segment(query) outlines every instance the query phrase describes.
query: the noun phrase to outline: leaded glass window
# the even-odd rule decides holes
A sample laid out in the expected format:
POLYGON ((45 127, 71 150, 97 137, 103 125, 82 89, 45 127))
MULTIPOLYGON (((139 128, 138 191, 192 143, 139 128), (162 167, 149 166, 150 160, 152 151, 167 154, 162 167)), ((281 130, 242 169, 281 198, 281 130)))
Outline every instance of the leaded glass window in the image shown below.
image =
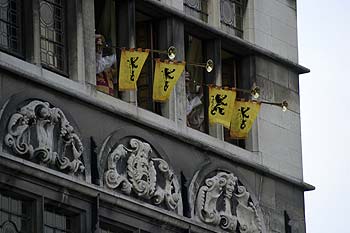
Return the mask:
POLYGON ((57 71, 60 71, 66 73, 67 71, 66 42, 65 19, 66 15, 65 9, 64 0, 40 0, 40 37, 41 59, 42 64, 57 71))
POLYGON ((108 224, 104 222, 101 222, 100 232, 103 233, 133 233, 136 231, 134 230, 126 229, 119 226, 111 225, 113 224, 108 224))
POLYGON ((185 13, 195 17, 202 20, 206 22, 208 21, 208 15, 207 4, 208 6, 207 0, 184 0, 185 12, 185 13))
POLYGON ((47 206, 45 207, 44 218, 44 233, 76 233, 80 232, 79 229, 79 219, 78 214, 76 214, 66 210, 52 206, 47 206))
POLYGON ((243 35, 243 0, 221 0, 220 4, 221 20, 222 27, 228 31, 233 31, 233 33, 237 36, 242 37, 243 35))
POLYGON ((22 21, 21 17, 22 13, 22 0, 0 0, 0 48, 8 52, 13 53, 20 56, 22 55, 22 21))
POLYGON ((30 218, 28 202, 12 197, 13 195, 8 196, 4 194, 0 194, 0 231, 5 233, 9 232, 13 233, 22 232, 31 232, 30 229, 31 218, 30 218))

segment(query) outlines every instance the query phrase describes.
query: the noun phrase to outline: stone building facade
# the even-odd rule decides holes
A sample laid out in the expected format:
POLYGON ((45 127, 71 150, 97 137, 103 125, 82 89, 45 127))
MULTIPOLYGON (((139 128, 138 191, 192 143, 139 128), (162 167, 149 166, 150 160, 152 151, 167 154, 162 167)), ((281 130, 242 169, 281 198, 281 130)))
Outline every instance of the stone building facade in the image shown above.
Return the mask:
POLYGON ((303 181, 300 123, 299 75, 310 71, 298 63, 296 0, 53 0, 1 0, 0 8, 0 232, 102 232, 146 232, 170 232, 305 233, 304 192, 315 188, 303 181), (152 54, 141 74, 137 91, 114 92, 113 97, 96 90, 95 33, 103 34, 108 45, 131 48, 138 47, 165 50, 172 44, 177 50, 176 59, 196 63, 212 59, 215 65, 213 72, 207 74, 202 68, 189 66, 185 69, 191 74, 191 85, 203 89, 202 108, 208 103, 206 84, 249 89, 253 84, 261 87, 261 100, 272 102, 289 101, 289 110, 285 113, 277 106, 264 104, 247 140, 231 140, 221 125, 208 125, 205 112, 201 129, 193 127, 186 112, 188 92, 184 73, 178 82, 168 102, 159 104, 152 101, 151 96, 154 65, 153 59, 164 55, 152 54))

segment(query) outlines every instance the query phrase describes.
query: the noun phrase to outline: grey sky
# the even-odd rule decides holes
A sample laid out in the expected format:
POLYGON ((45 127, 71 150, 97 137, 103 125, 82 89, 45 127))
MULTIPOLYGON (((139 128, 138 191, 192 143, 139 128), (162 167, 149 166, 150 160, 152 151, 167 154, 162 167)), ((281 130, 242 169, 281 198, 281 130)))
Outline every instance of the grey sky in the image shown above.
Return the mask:
POLYGON ((348 149, 350 145, 350 126, 349 122, 350 114, 350 79, 348 70, 350 66, 350 12, 350 0, 298 0, 298 7, 299 63, 311 69, 311 74, 300 75, 301 109, 302 137, 303 152, 304 180, 316 186, 316 190, 306 194, 306 221, 308 233, 323 233, 336 232, 343 233, 350 232, 348 225, 348 215, 350 208, 350 203, 348 199, 350 192, 349 178, 350 166, 350 154, 348 149))

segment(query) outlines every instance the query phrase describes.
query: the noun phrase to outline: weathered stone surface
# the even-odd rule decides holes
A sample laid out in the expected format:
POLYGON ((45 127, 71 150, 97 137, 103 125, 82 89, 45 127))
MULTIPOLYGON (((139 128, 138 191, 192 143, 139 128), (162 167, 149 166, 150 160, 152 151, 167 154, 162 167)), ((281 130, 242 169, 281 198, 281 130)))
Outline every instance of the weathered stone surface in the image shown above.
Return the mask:
POLYGON ((284 87, 288 88, 288 69, 274 62, 270 62, 269 67, 269 80, 273 81, 273 82, 278 84, 284 87))
POLYGON ((105 187, 112 190, 147 201, 157 206, 182 214, 182 203, 180 189, 180 184, 176 176, 170 166, 165 160, 161 158, 156 150, 161 148, 152 148, 150 144, 130 136, 117 140, 116 133, 107 138, 103 144, 98 155, 99 169, 101 184, 105 187))
MULTIPOLYGON (((61 171, 74 175, 84 175, 85 166, 82 160, 83 146, 81 139, 75 132, 72 126, 61 109, 52 106, 50 103, 39 100, 24 100, 20 106, 16 106, 19 110, 11 115, 8 120, 7 129, 7 133, 4 138, 4 142, 8 150, 15 155, 61 171), (28 105, 24 103, 29 102, 28 105)), ((0 120, 7 121, 3 116, 0 120)))
POLYGON ((195 203, 194 212, 196 219, 203 222, 223 229, 227 231, 234 231, 239 230, 245 232, 257 233, 262 231, 262 221, 258 214, 256 205, 252 201, 249 193, 244 186, 239 183, 238 178, 231 173, 225 172, 217 172, 211 177, 207 177, 204 183, 199 188, 195 203))
POLYGON ((288 80, 289 78, 289 83, 288 85, 289 89, 290 89, 296 92, 297 93, 299 93, 299 75, 292 71, 289 71, 288 80))

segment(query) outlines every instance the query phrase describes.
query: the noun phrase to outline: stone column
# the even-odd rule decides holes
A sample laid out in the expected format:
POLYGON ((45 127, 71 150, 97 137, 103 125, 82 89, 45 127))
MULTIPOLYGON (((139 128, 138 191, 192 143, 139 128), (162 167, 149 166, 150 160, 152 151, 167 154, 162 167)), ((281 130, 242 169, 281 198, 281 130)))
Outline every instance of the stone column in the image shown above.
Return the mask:
MULTIPOLYGON (((161 50, 167 50, 169 46, 175 46, 177 51, 176 60, 180 61, 184 61, 184 27, 183 22, 177 19, 173 18, 167 18, 160 23, 160 27, 159 48, 161 50)), ((186 127, 186 97, 185 82, 184 73, 183 73, 177 83, 172 93, 168 102, 161 104, 162 115, 170 119, 175 121, 179 127, 186 127)), ((161 59, 168 59, 166 55, 161 55, 161 59)))
POLYGON ((220 28, 221 25, 220 20, 220 1, 218 0, 208 0, 208 23, 212 26, 216 28, 220 28))
MULTIPOLYGON (((119 1, 116 9, 118 17, 118 36, 117 34, 118 40, 118 47, 135 48, 136 46, 136 40, 135 11, 135 0, 127 0, 125 1, 119 1)), ((123 91, 121 94, 121 99, 132 104, 137 105, 137 91, 123 91)))

